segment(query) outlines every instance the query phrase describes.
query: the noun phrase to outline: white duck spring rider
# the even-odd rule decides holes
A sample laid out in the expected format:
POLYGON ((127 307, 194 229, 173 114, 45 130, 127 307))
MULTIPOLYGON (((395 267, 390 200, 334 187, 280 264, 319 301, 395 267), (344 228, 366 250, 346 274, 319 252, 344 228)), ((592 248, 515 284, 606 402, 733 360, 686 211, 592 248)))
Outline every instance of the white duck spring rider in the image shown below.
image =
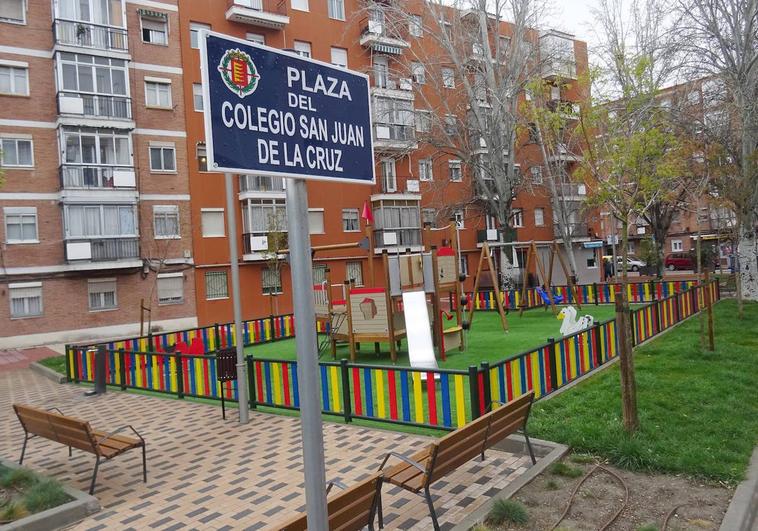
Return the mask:
POLYGON ((557 316, 558 319, 563 321, 560 328, 560 332, 564 337, 589 328, 594 325, 594 318, 590 315, 585 315, 578 318, 576 309, 572 306, 564 307, 557 316))

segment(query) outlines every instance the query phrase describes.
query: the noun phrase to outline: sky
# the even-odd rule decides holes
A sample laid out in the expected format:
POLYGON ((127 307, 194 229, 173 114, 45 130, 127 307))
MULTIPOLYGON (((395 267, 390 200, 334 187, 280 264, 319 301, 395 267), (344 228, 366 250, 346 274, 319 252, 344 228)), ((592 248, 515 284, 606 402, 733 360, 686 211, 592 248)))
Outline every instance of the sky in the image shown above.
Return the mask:
POLYGON ((592 34, 591 30, 592 16, 590 11, 596 4, 596 0, 554 0, 554 13, 548 18, 548 26, 574 34, 577 39, 587 41, 590 46, 592 43, 592 34))

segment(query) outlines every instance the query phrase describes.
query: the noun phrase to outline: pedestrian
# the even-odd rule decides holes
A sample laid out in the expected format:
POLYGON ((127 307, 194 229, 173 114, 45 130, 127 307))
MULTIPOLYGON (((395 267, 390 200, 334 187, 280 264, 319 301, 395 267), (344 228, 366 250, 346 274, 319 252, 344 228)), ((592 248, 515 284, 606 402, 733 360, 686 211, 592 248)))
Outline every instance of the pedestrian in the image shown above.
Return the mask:
POLYGON ((609 282, 612 280, 613 274, 613 266, 610 259, 606 258, 603 259, 604 263, 603 265, 604 269, 604 278, 605 282, 609 282))

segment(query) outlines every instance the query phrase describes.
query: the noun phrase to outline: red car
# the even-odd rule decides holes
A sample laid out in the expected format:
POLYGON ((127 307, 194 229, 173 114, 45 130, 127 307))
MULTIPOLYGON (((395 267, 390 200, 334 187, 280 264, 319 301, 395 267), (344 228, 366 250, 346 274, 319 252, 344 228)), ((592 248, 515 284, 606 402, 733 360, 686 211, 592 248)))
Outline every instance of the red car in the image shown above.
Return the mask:
POLYGON ((696 270, 696 262, 694 256, 688 253, 674 253, 666 256, 664 262, 664 267, 670 271, 677 270, 696 270))

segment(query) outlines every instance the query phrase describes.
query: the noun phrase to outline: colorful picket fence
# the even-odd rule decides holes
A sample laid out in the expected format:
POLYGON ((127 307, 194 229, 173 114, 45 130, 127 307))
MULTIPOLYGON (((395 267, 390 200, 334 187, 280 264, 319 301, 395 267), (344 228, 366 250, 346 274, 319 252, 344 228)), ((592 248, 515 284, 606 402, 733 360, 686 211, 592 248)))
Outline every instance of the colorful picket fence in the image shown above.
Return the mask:
MULTIPOLYGON (((537 399, 549 394, 618 357, 618 326, 614 318, 567 337, 552 340, 529 351, 492 364, 486 363, 463 370, 423 370, 406 367, 358 364, 347 362, 320 362, 321 408, 325 414, 343 417, 346 422, 358 419, 451 430, 463 425, 485 412, 495 402, 507 402, 533 390, 537 399)), ((217 382, 215 356, 129 350, 126 346, 115 349, 100 347, 105 354, 107 383, 125 389, 142 389, 184 397, 237 400, 236 382, 217 382)), ((637 291, 639 297, 671 291, 667 297, 630 312, 633 345, 647 340, 705 308, 707 295, 713 303, 721 298, 718 283, 714 281, 707 285, 686 288, 676 285, 637 291)), ((251 405, 297 410, 300 406, 297 363, 289 360, 259 359, 248 356, 247 361, 251 405)), ((87 382, 94 381, 95 349, 86 346, 67 348, 67 371, 69 380, 87 382)), ((287 333, 292 321, 275 333, 287 333)))

